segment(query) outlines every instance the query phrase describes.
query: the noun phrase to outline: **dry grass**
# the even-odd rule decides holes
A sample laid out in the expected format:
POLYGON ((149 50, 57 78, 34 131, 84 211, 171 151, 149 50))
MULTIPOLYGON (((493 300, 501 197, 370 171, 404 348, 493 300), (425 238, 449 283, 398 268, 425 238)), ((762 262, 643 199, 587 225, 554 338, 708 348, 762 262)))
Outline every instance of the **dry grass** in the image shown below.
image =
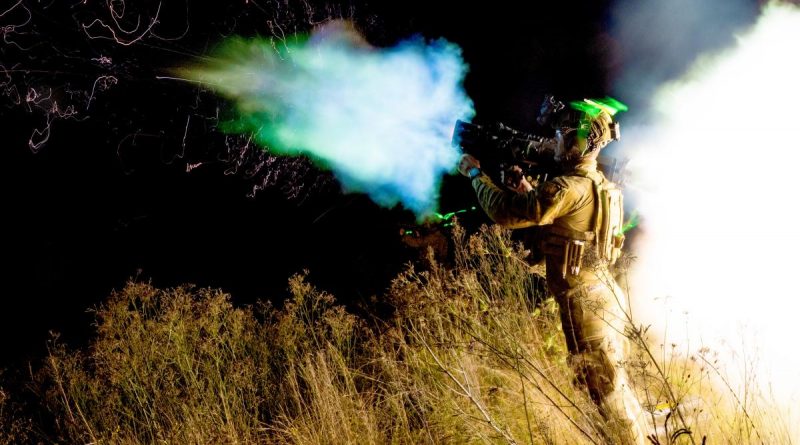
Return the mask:
MULTIPOLYGON (((290 297, 280 310, 268 306, 234 307, 225 293, 189 287, 161 290, 144 283, 130 283, 97 310, 97 334, 86 349, 74 351, 55 341, 36 380, 45 420, 35 427, 10 411, 6 393, 0 391, 0 445, 34 431, 48 443, 139 444, 236 443, 325 444, 451 444, 489 443, 598 444, 617 441, 620 433, 603 421, 587 394, 572 382, 555 302, 534 293, 523 251, 511 243, 507 232, 493 226, 466 240, 461 229, 455 228, 456 264, 447 268, 433 262, 424 272, 410 269, 396 278, 384 299, 396 309, 387 320, 362 320, 346 312, 331 296, 312 287, 302 274, 290 280, 290 297)), ((657 443, 727 443, 789 443, 784 429, 755 392, 743 398, 722 383, 710 352, 703 355, 651 347, 645 329, 630 321, 629 336, 636 350, 627 364, 643 404, 672 411, 670 416, 652 417, 662 431, 650 430, 657 443)))
POLYGON ((9 445, 26 443, 30 441, 32 428, 31 421, 25 417, 19 404, 10 398, 9 393, 0 386, 0 445, 9 445))

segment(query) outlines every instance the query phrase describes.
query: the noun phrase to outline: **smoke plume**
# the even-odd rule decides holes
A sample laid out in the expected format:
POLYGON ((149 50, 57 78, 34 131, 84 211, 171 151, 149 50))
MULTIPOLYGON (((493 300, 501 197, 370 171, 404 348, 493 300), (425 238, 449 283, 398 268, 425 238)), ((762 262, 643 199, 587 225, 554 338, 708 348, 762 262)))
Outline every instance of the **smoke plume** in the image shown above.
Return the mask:
POLYGON ((443 40, 427 42, 420 38, 411 39, 391 48, 372 48, 347 24, 335 22, 309 36, 295 35, 284 40, 229 38, 205 64, 180 70, 183 76, 202 82, 233 101, 239 116, 222 127, 224 131, 249 134, 266 149, 275 154, 308 156, 319 166, 333 171, 347 192, 365 192, 378 204, 391 207, 399 203, 421 217, 437 210, 438 192, 442 176, 454 169, 459 153, 450 143, 456 119, 470 119, 475 112, 461 85, 467 69, 457 46, 443 40))

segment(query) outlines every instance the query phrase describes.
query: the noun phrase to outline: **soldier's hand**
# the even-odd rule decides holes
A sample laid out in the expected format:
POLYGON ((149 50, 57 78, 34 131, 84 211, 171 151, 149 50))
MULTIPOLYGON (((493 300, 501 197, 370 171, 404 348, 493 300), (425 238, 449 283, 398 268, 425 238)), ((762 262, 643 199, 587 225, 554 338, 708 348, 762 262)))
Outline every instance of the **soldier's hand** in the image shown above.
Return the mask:
POLYGON ((526 193, 532 191, 534 187, 532 185, 528 180, 526 176, 523 175, 518 186, 515 190, 516 192, 521 193, 526 193))
POLYGON ((458 169, 461 174, 468 177, 470 169, 475 168, 480 168, 480 161, 473 156, 469 154, 462 154, 458 165, 458 169))
POLYGON ((501 171, 501 181, 509 189, 518 193, 526 193, 532 190, 533 187, 525 176, 523 171, 519 166, 515 165, 510 168, 501 171))

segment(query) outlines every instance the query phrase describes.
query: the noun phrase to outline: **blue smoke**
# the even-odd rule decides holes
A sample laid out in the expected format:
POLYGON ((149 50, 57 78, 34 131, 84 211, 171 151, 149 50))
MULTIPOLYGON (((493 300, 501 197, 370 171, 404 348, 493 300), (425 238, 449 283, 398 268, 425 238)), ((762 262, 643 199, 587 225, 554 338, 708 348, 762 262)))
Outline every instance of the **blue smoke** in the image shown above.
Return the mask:
POLYGON ((226 131, 252 134, 255 140, 271 152, 288 155, 307 155, 319 166, 332 170, 347 192, 364 192, 380 205, 393 208, 398 202, 421 218, 437 210, 439 189, 443 175, 454 170, 460 151, 450 143, 456 119, 469 120, 475 115, 472 102, 462 88, 467 69, 458 46, 443 40, 428 42, 418 37, 385 49, 372 48, 351 28, 340 23, 308 38, 297 35, 277 44, 272 40, 232 38, 224 43, 208 63, 179 71, 186 77, 203 82, 235 103, 240 118, 224 127, 226 131))

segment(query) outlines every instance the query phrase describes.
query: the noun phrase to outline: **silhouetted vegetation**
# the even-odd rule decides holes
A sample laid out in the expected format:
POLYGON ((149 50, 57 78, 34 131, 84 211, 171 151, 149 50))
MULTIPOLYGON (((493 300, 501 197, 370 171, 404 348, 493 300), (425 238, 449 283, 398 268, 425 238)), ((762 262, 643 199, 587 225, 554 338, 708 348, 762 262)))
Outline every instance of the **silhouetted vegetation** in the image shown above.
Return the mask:
MULTIPOLYGON (((533 288, 525 251, 510 241, 507 231, 492 226, 467 239, 461 229, 455 228, 455 267, 445 267, 432 260, 425 270, 410 268, 395 279, 384 300, 395 309, 389 318, 363 319, 349 313, 330 295, 308 283, 303 274, 289 280, 290 296, 280 309, 269 306, 233 307, 228 295, 218 290, 189 287, 158 289, 147 283, 131 282, 96 310, 96 334, 87 347, 73 350, 54 339, 41 368, 30 371, 30 383, 12 392, 33 400, 24 407, 0 388, 0 443, 184 444, 193 443, 366 444, 514 443, 583 444, 614 442, 619 433, 599 415, 589 396, 576 383, 568 362, 556 304, 533 288)), ((785 426, 754 391, 741 395, 722 384, 710 352, 699 355, 651 347, 646 330, 631 319, 628 334, 632 349, 627 367, 647 412, 642 422, 648 425, 651 443, 776 443, 789 443, 785 426)))

